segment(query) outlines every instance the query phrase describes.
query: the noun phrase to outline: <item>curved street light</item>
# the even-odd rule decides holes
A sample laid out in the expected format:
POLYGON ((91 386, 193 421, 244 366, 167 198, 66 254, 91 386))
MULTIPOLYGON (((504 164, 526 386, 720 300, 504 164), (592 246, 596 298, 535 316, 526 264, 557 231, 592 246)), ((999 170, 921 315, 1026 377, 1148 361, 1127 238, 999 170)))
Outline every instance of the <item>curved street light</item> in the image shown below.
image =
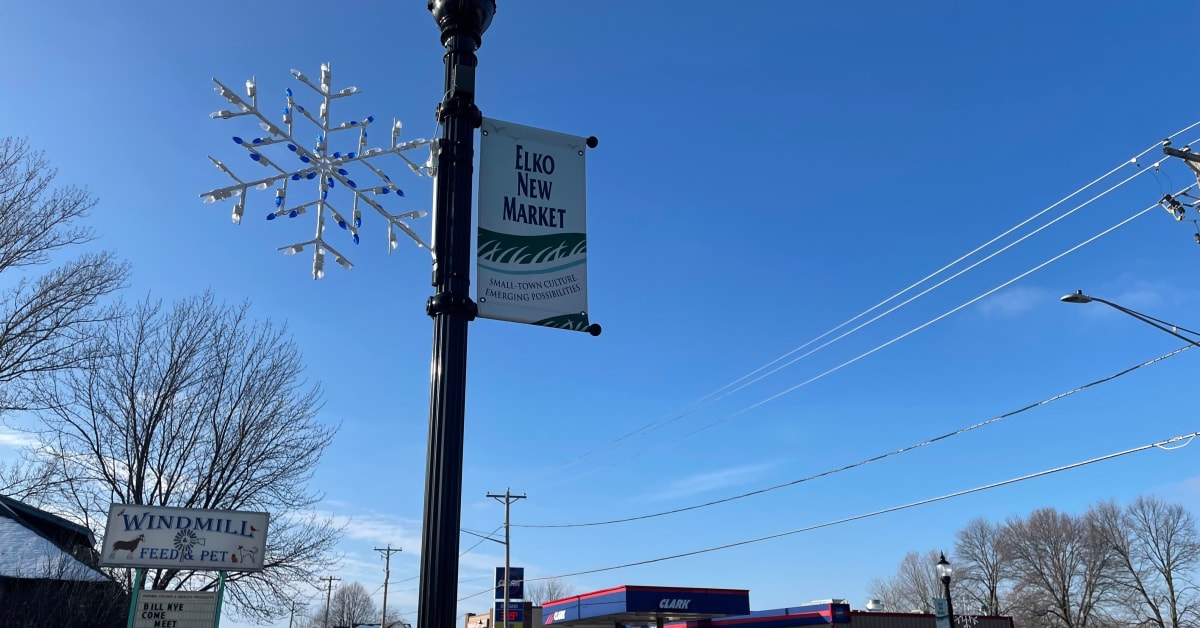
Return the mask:
POLYGON ((1096 302, 1104 304, 1184 341, 1194 346, 1200 347, 1200 343, 1177 332, 1182 331, 1200 337, 1200 333, 1133 310, 1104 299, 1087 295, 1078 290, 1074 293, 1065 295, 1059 299, 1066 303, 1087 303, 1096 302))
POLYGON ((954 571, 942 552, 940 558, 936 565, 937 576, 942 582, 944 589, 944 593, 947 605, 947 612, 950 628, 955 628, 955 620, 950 592, 950 583, 954 571))

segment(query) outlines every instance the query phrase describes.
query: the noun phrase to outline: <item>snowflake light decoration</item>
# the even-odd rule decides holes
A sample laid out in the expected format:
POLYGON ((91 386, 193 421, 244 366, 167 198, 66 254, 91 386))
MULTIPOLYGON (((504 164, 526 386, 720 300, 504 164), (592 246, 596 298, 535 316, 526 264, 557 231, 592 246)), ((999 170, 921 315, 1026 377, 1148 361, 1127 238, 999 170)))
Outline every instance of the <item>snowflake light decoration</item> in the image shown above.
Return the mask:
POLYGON ((330 253, 337 264, 350 271, 354 264, 327 243, 325 229, 327 215, 357 245, 360 240, 358 230, 362 224, 360 204, 372 208, 388 222, 388 254, 398 246, 396 230, 401 231, 426 250, 430 248, 405 221, 423 218, 428 212, 420 211, 392 214, 385 209, 377 197, 393 193, 402 198, 405 193, 372 160, 394 153, 418 176, 433 176, 435 172, 431 141, 421 138, 400 143, 402 123, 394 118, 391 130, 391 148, 368 148, 368 128, 376 121, 373 116, 334 125, 330 123, 331 101, 361 93, 356 87, 348 87, 336 92, 332 89, 331 65, 321 64, 319 86, 297 70, 290 70, 294 77, 322 97, 316 116, 295 101, 292 89, 285 89, 286 105, 283 110, 281 127, 259 112, 255 79, 246 80, 246 100, 214 77, 215 91, 236 109, 213 112, 212 119, 227 119, 244 116, 258 118, 260 128, 268 135, 247 140, 234 136, 233 141, 247 151, 250 159, 271 171, 266 177, 243 181, 218 159, 208 156, 215 166, 234 180, 235 184, 199 194, 206 204, 236 198, 231 221, 240 225, 249 188, 264 190, 275 185, 274 210, 265 216, 269 222, 281 217, 296 218, 314 206, 317 219, 315 238, 278 248, 288 256, 301 252, 311 244, 314 250, 313 279, 324 277, 325 252, 330 253), (317 184, 316 200, 288 206, 288 182, 313 181, 317 184), (328 192, 339 184, 352 192, 354 201, 348 219, 330 204, 328 192), (329 150, 331 134, 350 130, 358 130, 357 150, 343 153, 329 150), (310 149, 294 138, 294 120, 298 114, 317 128, 314 147, 310 149), (263 149, 282 144, 301 165, 289 170, 268 158, 263 149), (364 187, 355 182, 347 166, 364 167, 378 183, 371 187, 364 187), (417 164, 403 153, 427 146, 431 147, 430 157, 424 164, 417 164))

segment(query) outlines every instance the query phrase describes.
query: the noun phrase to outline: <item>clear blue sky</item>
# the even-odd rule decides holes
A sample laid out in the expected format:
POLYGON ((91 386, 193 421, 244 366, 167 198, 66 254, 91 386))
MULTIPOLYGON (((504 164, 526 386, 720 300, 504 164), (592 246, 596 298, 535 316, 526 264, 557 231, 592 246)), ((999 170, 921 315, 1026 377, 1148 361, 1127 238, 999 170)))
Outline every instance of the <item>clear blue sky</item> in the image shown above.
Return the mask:
MULTIPOLYGON (((1077 289, 1184 326, 1200 329, 1194 211, 1180 224, 1158 208, 969 305, 945 315, 1196 181, 1178 160, 1154 170, 1160 140, 1200 121, 1194 37, 1200 6, 1191 0, 1132 3, 821 2, 702 3, 502 1, 479 55, 478 104, 487 116, 600 139, 588 158, 589 305, 602 337, 480 319, 470 329, 463 527, 489 533, 503 522, 503 507, 484 494, 511 489, 529 496, 512 507, 514 524, 582 523, 660 512, 796 480, 976 424, 1169 352, 1181 342, 1101 305, 1065 305, 1057 297, 1077 289), (1143 158, 933 280, 945 278, 1142 170, 1143 174, 955 279, 795 363, 716 401, 688 405, 849 320, 1149 149, 1143 158)), ((198 193, 226 183, 205 157, 212 154, 247 179, 260 171, 228 138, 259 134, 251 122, 208 119, 224 102, 212 92, 212 76, 235 88, 256 75, 264 110, 282 107, 291 67, 316 76, 321 62, 332 62, 335 87, 356 85, 364 94, 334 105, 334 119, 400 117, 408 138, 432 136, 443 71, 437 32, 423 2, 309 2, 96 3, 68 0, 6 7, 8 61, 0 87, 4 134, 25 136, 59 168, 60 182, 86 185, 101 201, 92 218, 103 239, 134 266, 127 297, 179 298, 211 289, 227 302, 252 301, 255 315, 288 323, 327 399, 321 420, 343 426, 315 477, 324 510, 349 523, 334 576, 379 590, 384 566, 373 546, 396 545, 389 605, 415 615, 431 337, 428 252, 404 244, 388 257, 383 223, 366 216, 360 246, 342 245, 358 267, 350 273, 330 264, 324 281, 312 282, 308 257, 284 257, 275 248, 310 237, 313 216, 267 224, 271 193, 253 192, 241 227, 229 223, 230 204, 201 205, 198 193)), ((512 556, 531 579, 603 568, 789 531, 1028 474, 1195 432, 1195 350, 1086 391, 908 453, 752 498, 640 522, 571 529, 513 528, 512 556)), ((1047 505, 1078 513, 1095 501, 1150 493, 1193 506, 1200 504, 1198 448, 1157 449, 943 502, 697 556, 566 578, 579 592, 624 584, 748 588, 756 610, 843 596, 861 609, 870 579, 891 575, 905 552, 952 547, 953 533, 974 516, 999 521, 1047 505)), ((503 562, 502 546, 485 542, 462 558, 460 598, 490 590, 491 568, 503 562)), ((397 163, 389 169, 409 194, 393 211, 428 209, 431 187, 397 163)), ((800 356, 888 309, 894 301, 790 357, 800 356)), ((490 592, 462 601, 459 612, 487 610, 490 592)), ((1200 138, 1198 126, 1175 138, 1176 147, 1200 138)))

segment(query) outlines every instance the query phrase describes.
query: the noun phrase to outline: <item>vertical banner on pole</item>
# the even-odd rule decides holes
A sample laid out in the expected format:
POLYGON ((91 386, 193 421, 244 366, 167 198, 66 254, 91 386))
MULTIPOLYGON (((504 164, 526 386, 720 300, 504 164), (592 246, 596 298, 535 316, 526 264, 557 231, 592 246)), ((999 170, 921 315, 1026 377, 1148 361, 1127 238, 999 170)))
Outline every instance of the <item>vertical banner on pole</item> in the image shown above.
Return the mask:
POLYGON ((933 602, 935 611, 935 622, 936 628, 950 628, 950 620, 948 604, 946 599, 942 598, 933 598, 933 602))
POLYGON ((599 333, 589 324, 587 297, 586 186, 586 151, 589 139, 485 118, 481 126, 477 246, 477 301, 479 317, 599 333))

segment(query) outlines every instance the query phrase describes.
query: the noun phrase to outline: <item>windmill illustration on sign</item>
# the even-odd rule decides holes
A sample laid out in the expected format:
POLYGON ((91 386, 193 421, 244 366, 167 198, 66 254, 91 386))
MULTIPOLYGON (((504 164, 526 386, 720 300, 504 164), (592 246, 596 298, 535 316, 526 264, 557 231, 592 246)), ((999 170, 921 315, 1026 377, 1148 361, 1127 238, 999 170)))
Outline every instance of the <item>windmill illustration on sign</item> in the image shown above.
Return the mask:
POLYGON ((286 103, 282 115, 282 125, 277 125, 262 114, 258 107, 256 80, 247 80, 245 99, 215 78, 216 92, 235 108, 213 112, 212 119, 227 119, 245 116, 255 117, 266 136, 247 139, 235 136, 232 141, 247 151, 249 158, 271 172, 266 177, 244 181, 222 162, 211 156, 209 160, 236 183, 200 194, 205 203, 236 199, 232 213, 233 222, 240 225, 249 188, 263 190, 275 186, 274 209, 265 216, 268 221, 304 215, 309 208, 315 208, 317 223, 314 238, 278 248, 288 256, 301 252, 311 244, 314 250, 313 279, 324 277, 325 253, 331 254, 337 264, 350 271, 354 265, 326 241, 325 221, 328 215, 355 245, 360 241, 358 230, 362 225, 361 204, 373 209, 388 222, 388 254, 398 246, 396 231, 401 231, 423 248, 430 248, 406 222, 427 216, 425 210, 393 214, 386 210, 378 197, 394 194, 403 198, 404 192, 373 161, 390 154, 396 155, 418 176, 434 176, 434 164, 431 141, 421 138, 400 143, 401 121, 392 120, 390 148, 368 148, 368 129, 376 122, 373 116, 334 125, 329 121, 332 101, 361 93, 355 86, 333 91, 331 65, 321 64, 319 86, 297 70, 290 71, 299 82, 316 92, 321 100, 316 116, 297 102, 291 88, 285 89, 286 103), (299 204, 288 205, 288 186, 303 181, 316 181, 316 199, 299 204), (335 209, 329 199, 329 192, 339 185, 351 191, 353 196, 349 217, 335 209), (318 129, 311 149, 295 138, 294 121, 297 115, 306 119, 318 129), (330 151, 330 141, 335 133, 358 130, 357 145, 353 151, 330 151), (290 170, 268 158, 266 149, 279 152, 286 145, 284 157, 298 160, 300 165, 290 170), (428 146, 432 151, 424 164, 417 164, 403 153, 428 146), (348 167, 359 169, 377 184, 371 186, 359 186, 348 167))
POLYGON ((197 535, 195 531, 191 529, 180 529, 173 538, 173 544, 175 548, 179 553, 179 558, 180 562, 193 560, 192 548, 198 545, 202 546, 206 545, 206 539, 197 535))

